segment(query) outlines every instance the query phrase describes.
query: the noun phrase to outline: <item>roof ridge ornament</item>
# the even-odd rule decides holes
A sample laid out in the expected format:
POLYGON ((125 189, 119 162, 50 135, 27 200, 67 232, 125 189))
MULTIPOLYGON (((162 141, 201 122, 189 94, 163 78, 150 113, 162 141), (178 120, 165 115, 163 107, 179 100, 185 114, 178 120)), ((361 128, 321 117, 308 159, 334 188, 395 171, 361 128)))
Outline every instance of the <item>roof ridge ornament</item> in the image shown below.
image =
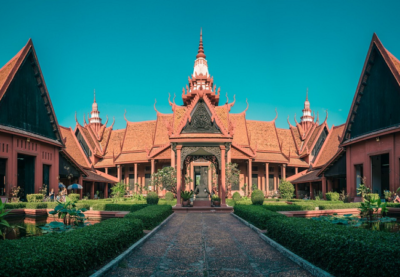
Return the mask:
POLYGON ((126 114, 127 112, 125 108, 124 117, 124 118, 128 125, 128 121, 126 117, 126 114))
POLYGON ((202 58, 206 59, 206 55, 204 53, 203 43, 202 34, 202 27, 201 30, 200 35, 200 39, 198 53, 196 56, 196 58, 202 58))
POLYGON ((77 117, 77 111, 75 111, 75 120, 78 125, 79 123, 77 117))
POLYGON ((290 128, 293 127, 295 127, 291 125, 289 118, 290 117, 288 114, 287 121, 288 123, 290 128))
POLYGON ((273 118, 272 122, 275 122, 278 117, 278 115, 277 108, 275 108, 276 115, 274 119, 273 118))

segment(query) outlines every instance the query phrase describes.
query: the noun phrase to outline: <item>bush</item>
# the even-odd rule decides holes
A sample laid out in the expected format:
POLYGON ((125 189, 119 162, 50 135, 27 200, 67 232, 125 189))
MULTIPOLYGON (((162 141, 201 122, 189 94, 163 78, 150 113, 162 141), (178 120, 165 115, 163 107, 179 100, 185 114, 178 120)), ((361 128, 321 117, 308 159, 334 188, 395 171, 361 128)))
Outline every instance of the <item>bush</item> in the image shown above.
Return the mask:
POLYGON ((27 201, 30 202, 42 202, 43 200, 43 194, 27 194, 27 201))
POLYGON ((315 210, 315 206, 319 206, 314 203, 300 203, 292 204, 292 205, 276 203, 277 204, 268 204, 267 206, 265 203, 262 207, 267 210, 276 212, 279 211, 298 211, 311 210, 315 210))
POLYGON ((173 213, 172 208, 171 206, 167 205, 151 205, 139 210, 135 212, 127 214, 124 218, 132 218, 139 219, 143 222, 144 228, 144 229, 149 230, 150 230, 157 226, 171 214, 173 213))
POLYGON ((174 198, 175 198, 173 193, 168 191, 169 192, 166 192, 165 196, 165 200, 170 201, 174 200, 174 198))
POLYGON ((234 213, 240 217, 246 220, 257 227, 261 229, 266 229, 266 222, 272 218, 273 217, 287 217, 283 215, 278 213, 272 212, 262 208, 261 206, 247 205, 235 205, 234 208, 234 213))
POLYGON ((302 218, 276 217, 271 217, 265 223, 269 237, 316 266, 321 268, 336 276, 393 276, 393 269, 399 268, 400 264, 400 242, 398 239, 398 233, 381 232, 336 225, 326 222, 318 221, 302 218), (379 256, 379 262, 370 262, 375 260, 379 256))
POLYGON ((339 199, 339 195, 340 197, 339 193, 335 192, 328 192, 324 195, 326 196, 326 200, 329 201, 338 201, 339 199))
POLYGON ((251 200, 253 205, 262 205, 264 201, 264 193, 260 190, 256 189, 258 190, 254 190, 251 195, 251 200))
POLYGON ((289 199, 293 198, 294 192, 295 192, 295 188, 294 188, 293 184, 288 181, 284 180, 284 182, 283 180, 279 186, 279 189, 281 197, 281 198, 285 199, 289 199))
POLYGON ((67 196, 71 199, 70 200, 74 202, 79 200, 80 198, 80 194, 72 193, 67 196))
POLYGON ((155 192, 149 192, 147 195, 147 196, 146 200, 148 205, 157 205, 159 200, 158 194, 155 192))
POLYGON ((242 198, 239 192, 235 192, 232 197, 233 200, 236 201, 240 201, 242 198))
POLYGON ((5 209, 22 209, 26 208, 26 204, 28 203, 24 202, 19 202, 17 203, 6 203, 5 205, 5 209))
POLYGON ((320 204, 319 206, 320 210, 340 209, 347 209, 356 208, 360 207, 360 202, 356 203, 346 203, 332 204, 329 202, 325 204, 320 204))
POLYGON ((75 275, 79 276, 83 273, 95 268, 112 259, 120 253, 126 248, 142 237, 143 233, 143 223, 139 220, 126 218, 120 219, 109 219, 98 224, 63 233, 51 233, 44 236, 32 237, 16 240, 7 240, 1 242, 0 276, 55 276, 71 276, 75 275))
POLYGON ((130 203, 132 204, 126 203, 128 204, 122 203, 124 204, 103 203, 96 203, 98 204, 93 204, 90 206, 94 209, 92 210, 105 211, 127 211, 134 212, 143 208, 147 207, 147 204, 136 204, 130 203))
POLYGON ((43 202, 28 202, 26 205, 26 209, 47 209, 48 206, 47 203, 43 202))
POLYGON ((380 197, 378 193, 368 193, 370 194, 366 194, 365 198, 373 200, 371 199, 380 199, 380 197))
POLYGON ((249 200, 241 200, 239 201, 235 201, 234 204, 237 205, 252 205, 252 202, 249 200))

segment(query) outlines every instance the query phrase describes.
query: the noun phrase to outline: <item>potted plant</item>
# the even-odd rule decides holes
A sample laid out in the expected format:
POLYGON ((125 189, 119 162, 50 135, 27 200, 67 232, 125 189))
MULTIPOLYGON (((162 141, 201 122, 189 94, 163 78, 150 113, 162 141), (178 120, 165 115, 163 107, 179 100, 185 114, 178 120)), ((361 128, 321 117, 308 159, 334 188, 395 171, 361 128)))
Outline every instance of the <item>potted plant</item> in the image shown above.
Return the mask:
POLYGON ((221 198, 216 195, 213 195, 212 198, 212 202, 214 206, 215 207, 219 207, 220 205, 221 198))
POLYGON ((181 194, 182 202, 182 206, 186 207, 189 206, 190 206, 190 198, 194 197, 193 196, 193 191, 182 191, 181 194))

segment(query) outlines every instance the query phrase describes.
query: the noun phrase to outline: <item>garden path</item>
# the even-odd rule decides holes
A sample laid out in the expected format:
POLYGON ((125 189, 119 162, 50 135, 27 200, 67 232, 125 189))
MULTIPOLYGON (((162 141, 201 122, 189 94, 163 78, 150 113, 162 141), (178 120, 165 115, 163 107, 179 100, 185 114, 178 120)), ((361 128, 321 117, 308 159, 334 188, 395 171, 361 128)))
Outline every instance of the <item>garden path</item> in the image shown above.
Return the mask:
POLYGON ((157 233, 129 255, 126 260, 110 273, 109 276, 231 276, 311 276, 312 275, 284 256, 264 241, 251 229, 229 214, 194 213, 175 214, 157 233))

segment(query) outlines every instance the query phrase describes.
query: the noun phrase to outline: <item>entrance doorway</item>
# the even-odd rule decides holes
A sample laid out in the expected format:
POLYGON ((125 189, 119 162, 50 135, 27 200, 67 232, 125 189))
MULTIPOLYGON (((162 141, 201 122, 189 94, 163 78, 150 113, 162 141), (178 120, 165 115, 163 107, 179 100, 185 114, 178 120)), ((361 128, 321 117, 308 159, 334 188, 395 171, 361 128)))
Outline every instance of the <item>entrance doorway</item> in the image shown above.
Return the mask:
POLYGON ((18 160, 18 170, 17 175, 18 173, 17 183, 20 188, 21 188, 20 192, 18 196, 23 201, 27 200, 26 199, 26 195, 29 194, 33 194, 34 192, 35 170, 35 157, 21 154, 18 154, 17 158, 18 160))
POLYGON ((195 186, 194 191, 196 195, 196 200, 207 200, 209 199, 208 188, 208 167, 206 166, 194 166, 194 174, 195 186))
POLYGON ((386 190, 389 190, 389 155, 388 153, 386 154, 379 155, 373 156, 371 156, 371 160, 372 184, 372 191, 373 193, 377 193, 382 197, 384 196, 383 192, 386 190))
POLYGON ((5 188, 6 170, 6 165, 7 159, 0 159, 0 196, 4 196, 5 194, 5 188))

